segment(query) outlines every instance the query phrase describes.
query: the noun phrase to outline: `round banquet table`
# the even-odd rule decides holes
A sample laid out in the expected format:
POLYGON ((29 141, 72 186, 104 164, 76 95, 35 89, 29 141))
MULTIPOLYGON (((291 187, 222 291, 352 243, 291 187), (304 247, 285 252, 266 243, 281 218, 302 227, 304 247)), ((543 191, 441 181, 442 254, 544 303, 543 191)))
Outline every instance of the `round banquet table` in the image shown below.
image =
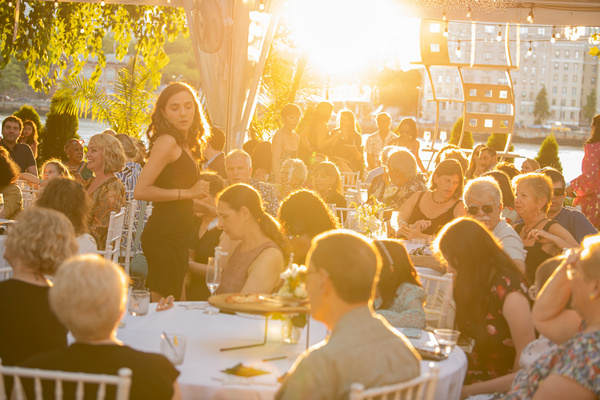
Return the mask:
MULTIPOLYGON (((177 302, 171 310, 156 312, 156 303, 151 303, 149 313, 144 316, 125 316, 116 336, 127 345, 141 351, 160 353, 160 336, 162 332, 182 334, 188 337, 183 365, 176 366, 181 373, 178 379, 183 400, 209 399, 214 400, 241 399, 273 399, 280 385, 277 379, 289 370, 297 356, 306 349, 306 335, 309 330, 309 344, 313 345, 323 340, 327 334, 327 329, 322 323, 311 319, 308 328, 304 328, 298 344, 290 345, 282 342, 280 321, 268 320, 267 343, 262 346, 220 352, 221 348, 262 343, 265 337, 265 317, 247 314, 235 315, 227 314, 207 315, 202 312, 208 303, 202 302, 177 302), (270 372, 253 378, 241 378, 220 372, 239 363, 270 372)), ((439 369, 439 378, 435 399, 459 399, 467 364, 466 355, 457 347, 447 360, 436 363, 439 369)), ((421 339, 413 340, 416 346, 427 341, 428 332, 422 332, 421 339)), ((431 362, 421 361, 422 372, 428 370, 431 362)))

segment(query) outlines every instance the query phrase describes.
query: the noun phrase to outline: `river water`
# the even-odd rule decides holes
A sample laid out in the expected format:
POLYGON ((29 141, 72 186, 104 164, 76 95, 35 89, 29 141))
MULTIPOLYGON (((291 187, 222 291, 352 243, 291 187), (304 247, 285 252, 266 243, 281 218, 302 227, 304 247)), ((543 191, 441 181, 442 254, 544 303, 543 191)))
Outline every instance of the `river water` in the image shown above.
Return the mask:
MULTIPOLYGON (((581 163, 584 155, 583 146, 561 145, 559 140, 559 155, 563 168, 563 174, 568 182, 581 174, 581 163)), ((87 143, 92 135, 102 132, 108 125, 97 123, 90 119, 79 119, 79 135, 87 143)), ((514 152, 528 158, 533 158, 537 156, 542 139, 541 138, 538 144, 526 143, 515 143, 515 148, 514 152)), ((520 169, 523 159, 517 159, 514 164, 520 169)), ((0 120, 4 120, 8 115, 0 114, 0 120)))

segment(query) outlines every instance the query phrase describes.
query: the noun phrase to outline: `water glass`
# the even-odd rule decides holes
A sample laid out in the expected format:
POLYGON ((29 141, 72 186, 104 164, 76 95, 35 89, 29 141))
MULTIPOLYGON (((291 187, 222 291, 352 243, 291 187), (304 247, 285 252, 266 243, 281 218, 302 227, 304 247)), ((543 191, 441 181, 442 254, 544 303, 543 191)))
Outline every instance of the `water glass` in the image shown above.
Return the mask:
POLYGON ((460 333, 459 331, 450 329, 435 329, 434 332, 435 337, 441 348, 442 352, 448 354, 452 352, 457 343, 460 333))
POLYGON ((147 314, 149 306, 150 300, 150 292, 147 290, 136 290, 131 291, 129 302, 129 313, 134 316, 142 316, 147 314))
POLYGON ((186 345, 186 336, 180 334, 168 333, 161 334, 160 353, 164 355, 168 359, 175 365, 181 365, 183 362, 185 353, 186 345))
MULTIPOLYGON (((213 257, 209 257, 207 262, 206 281, 207 286, 213 297, 220 284, 221 275, 221 271, 220 266, 216 264, 213 257)), ((208 310, 203 313, 210 315, 214 315, 218 313, 218 310, 214 307, 211 306, 208 310)))

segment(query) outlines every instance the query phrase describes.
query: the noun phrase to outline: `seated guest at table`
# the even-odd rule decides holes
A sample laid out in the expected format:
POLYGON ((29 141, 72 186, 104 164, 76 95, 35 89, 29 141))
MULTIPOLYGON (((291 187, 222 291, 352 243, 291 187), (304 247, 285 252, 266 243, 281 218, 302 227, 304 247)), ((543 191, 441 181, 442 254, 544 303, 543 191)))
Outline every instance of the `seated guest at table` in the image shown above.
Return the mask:
POLYGON ((121 143, 112 135, 104 133, 92 136, 89 142, 87 155, 89 168, 93 171, 95 176, 86 183, 86 190, 91 198, 91 207, 89 215, 89 221, 90 233, 95 239, 99 250, 104 250, 106 243, 107 234, 111 211, 118 212, 126 205, 125 188, 122 182, 116 177, 115 172, 121 171, 125 164, 125 156, 121 143))
MULTIPOLYGON (((95 255, 87 255, 70 259, 61 267, 56 275, 55 284, 49 294, 49 300, 52 310, 75 338, 75 342, 68 347, 34 357, 21 365, 25 367, 75 372, 116 375, 121 367, 132 369, 130 399, 181 399, 177 379, 179 373, 171 363, 162 355, 142 352, 123 345, 116 337, 116 331, 124 312, 127 299, 127 278, 120 267, 95 255)), ((65 398, 74 398, 75 385, 64 384, 65 398)), ((107 398, 114 399, 114 390, 107 389, 107 398)), ((51 395, 53 388, 49 385, 43 389, 51 395)))
POLYGON ((284 379, 275 399, 342 399, 348 397, 351 384, 360 382, 367 388, 393 384, 409 380, 419 375, 420 369, 419 357, 408 340, 391 327, 382 317, 373 315, 372 303, 381 267, 381 260, 374 245, 358 234, 348 231, 330 231, 315 237, 307 258, 308 263, 306 288, 309 294, 312 316, 325 324, 332 333, 327 340, 312 347, 300 355, 284 379))
POLYGON ((4 257, 13 268, 13 277, 0 283, 0 320, 2 324, 0 331, 0 355, 3 365, 16 365, 35 355, 59 348, 67 348, 67 330, 57 319, 51 310, 48 301, 48 292, 52 284, 45 276, 53 276, 64 260, 77 254, 77 243, 72 225, 65 216, 53 210, 34 207, 22 213, 16 223, 12 226, 6 239, 4 257))
POLYGON ((407 199, 417 192, 426 191, 426 184, 422 175, 417 172, 417 163, 412 153, 405 149, 400 149, 390 152, 385 168, 391 183, 397 187, 397 189, 392 197, 388 198, 385 203, 388 207, 398 209, 405 203, 407 199))
POLYGON ((302 189, 307 179, 308 171, 303 161, 299 159, 288 158, 288 159, 284 161, 281 167, 280 181, 281 181, 280 193, 279 197, 283 199, 296 190, 302 189))
POLYGON ((509 178, 509 180, 511 180, 516 176, 522 173, 518 170, 513 163, 505 161, 501 161, 503 162, 498 163, 494 169, 500 171, 504 172, 509 178))
POLYGON ((221 282, 217 293, 271 293, 280 282, 280 274, 288 263, 290 256, 290 245, 288 239, 283 236, 275 219, 265 212, 262 206, 260 195, 255 189, 248 185, 242 184, 235 184, 220 193, 217 199, 217 206, 219 218, 218 227, 232 240, 239 241, 238 246, 234 245, 223 268, 221 282))
POLYGON ((6 149, 10 156, 19 167, 20 172, 28 172, 34 175, 38 173, 35 159, 31 148, 26 144, 17 142, 23 128, 22 120, 14 115, 10 115, 2 121, 2 138, 0 141, 0 146, 6 149))
POLYGON ((87 162, 84 161, 84 152, 83 141, 73 138, 65 141, 64 149, 67 159, 66 165, 74 179, 83 184, 84 184, 94 176, 92 171, 87 166, 87 162))
POLYGON ((115 172, 115 176, 123 183, 127 192, 126 196, 127 200, 133 200, 133 193, 142 168, 140 164, 134 161, 136 160, 138 153, 138 149, 133 138, 125 134, 117 134, 115 137, 121 144, 123 148, 126 161, 123 170, 115 172))
POLYGON ((523 161, 521 168, 521 174, 525 174, 537 171, 539 168, 540 170, 540 165, 537 161, 533 159, 528 158, 523 161))
POLYGON ((10 157, 7 151, 2 147, 0 147, 0 194, 3 194, 4 203, 0 210, 0 218, 5 219, 13 219, 23 208, 23 201, 21 189, 19 187, 16 183, 19 178, 19 167, 10 157))
POLYGON ((535 272, 538 266, 545 260, 562 252, 563 248, 577 247, 578 244, 568 231, 555 221, 549 220, 547 214, 552 197, 552 183, 550 178, 541 173, 530 173, 517 176, 513 181, 516 195, 515 200, 515 210, 521 217, 523 222, 513 226, 523 241, 527 255, 525 260, 526 268, 526 276, 529 282, 534 282, 535 272))
POLYGON ((572 235, 577 242, 581 243, 584 237, 590 235, 595 235, 597 231, 585 215, 576 209, 563 207, 563 203, 566 195, 565 190, 566 186, 564 176, 557 170, 551 167, 545 167, 540 171, 544 174, 549 177, 552 181, 553 194, 551 203, 547 213, 548 219, 555 220, 572 235))
POLYGON ((600 381, 598 377, 598 365, 600 358, 600 326, 597 321, 600 320, 600 236, 596 235, 583 240, 583 251, 573 251, 555 272, 542 290, 536 301, 533 312, 536 328, 543 334, 560 345, 556 348, 543 355, 531 366, 518 372, 511 390, 504 399, 596 399, 600 397, 600 381))
POLYGON ((341 178, 338 168, 332 162, 324 161, 316 166, 314 172, 313 183, 315 191, 318 193, 326 204, 333 204, 339 208, 346 208, 346 200, 342 193, 341 178))
POLYGON ((445 224, 458 217, 465 215, 464 207, 461 200, 463 189, 463 174, 461 166, 456 160, 449 159, 441 162, 434 171, 429 181, 429 189, 415 193, 407 199, 400 209, 403 215, 408 216, 407 220, 408 226, 401 227, 400 233, 409 239, 418 238, 426 238, 436 234, 445 224))
POLYGON ((79 247, 79 254, 97 254, 96 240, 88 233, 88 214, 90 207, 90 199, 82 185, 74 180, 65 178, 57 178, 50 181, 45 189, 38 198, 36 204, 37 206, 55 210, 61 212, 69 219, 73 226, 79 247))
POLYGON ((293 193, 282 202, 279 212, 279 220, 282 225, 282 230, 287 237, 291 237, 291 242, 294 258, 293 262, 301 265, 305 264, 305 258, 311 244, 312 239, 317 235, 328 230, 337 229, 341 227, 338 220, 331 210, 315 192, 307 190, 300 190, 293 193))
POLYGON ((444 226, 434 243, 435 252, 445 260, 448 271, 454 274, 454 296, 456 303, 456 326, 463 336, 474 341, 473 349, 470 355, 463 394, 491 393, 500 390, 506 390, 506 380, 499 378, 517 368, 520 355, 524 347, 536 337, 532 320, 526 280, 509 256, 504 252, 497 241, 480 222, 467 218, 460 218, 444 226))
POLYGON ((494 170, 485 173, 480 176, 485 177, 492 177, 497 182, 502 194, 502 202, 503 206, 502 211, 502 217, 510 224, 514 224, 520 217, 514 209, 514 193, 512 188, 511 181, 508 176, 503 172, 498 170, 494 170))
POLYGON ((243 183, 251 186, 259 192, 265 209, 271 216, 276 216, 279 203, 274 188, 252 177, 253 166, 251 157, 244 151, 238 149, 234 149, 228 153, 225 159, 226 170, 229 184, 243 183))
POLYGON ((398 136, 398 138, 392 141, 390 144, 408 149, 413 155, 418 165, 422 172, 427 171, 421 160, 419 155, 420 143, 417 139, 418 135, 418 129, 415 121, 411 118, 403 118, 399 124, 395 132, 398 136))
MULTIPOLYGON (((190 242, 190 249, 191 253, 188 270, 185 282, 186 287, 185 292, 187 301, 206 301, 211 294, 206 285, 206 271, 208 258, 214 256, 215 247, 219 246, 224 247, 221 243, 222 230, 217 227, 218 219, 215 213, 216 205, 216 195, 225 188, 225 181, 215 172, 209 172, 205 171, 199 175, 199 180, 209 182, 209 186, 208 195, 196 200, 206 206, 199 209, 202 211, 197 211, 195 215, 195 221, 190 242)), ((227 248, 222 251, 228 252, 227 248)))
POLYGON ((523 242, 518 234, 501 216, 501 211, 503 207, 502 200, 503 196, 497 183, 492 177, 481 177, 470 180, 465 188, 464 201, 465 206, 468 215, 482 223, 500 242, 503 249, 513 261, 519 269, 522 274, 525 274, 525 260, 526 254, 524 248, 523 242))
POLYGON ((479 157, 481 149, 485 148, 487 146, 483 144, 479 144, 474 147, 469 160, 469 166, 465 174, 465 178, 468 180, 479 176, 484 172, 480 166, 479 157))
POLYGON ((384 167, 387 164, 389 155, 393 152, 400 149, 398 146, 387 146, 382 149, 379 159, 380 163, 380 166, 370 172, 367 177, 366 182, 370 183, 367 193, 370 200, 371 196, 373 196, 380 202, 384 203, 395 193, 397 188, 389 181, 389 176, 384 167))
POLYGON ((378 296, 374 302, 374 308, 378 314, 386 318, 389 323, 395 327, 426 329, 426 317, 423 307, 426 298, 426 294, 420 283, 416 272, 403 245, 399 242, 391 240, 377 240, 375 244, 380 254, 382 261, 382 267, 378 287, 378 296))
POLYGON ((42 173, 43 171, 42 179, 38 178, 38 177, 26 172, 20 174, 20 179, 24 180, 30 183, 41 186, 44 189, 51 180, 57 177, 71 178, 71 175, 67 167, 58 159, 53 158, 44 162, 42 166, 42 173))

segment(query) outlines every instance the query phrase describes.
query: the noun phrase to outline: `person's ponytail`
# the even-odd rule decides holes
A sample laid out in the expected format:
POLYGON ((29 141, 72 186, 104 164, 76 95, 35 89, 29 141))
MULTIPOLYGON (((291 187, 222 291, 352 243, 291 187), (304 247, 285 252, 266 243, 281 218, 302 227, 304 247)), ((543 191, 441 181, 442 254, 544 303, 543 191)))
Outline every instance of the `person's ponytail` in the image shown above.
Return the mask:
POLYGON ((289 264, 292 249, 289 240, 283 234, 280 228, 280 224, 273 217, 267 213, 263 213, 258 219, 259 226, 262 232, 268 237, 280 248, 283 254, 284 258, 284 263, 287 269, 288 262, 289 264))

